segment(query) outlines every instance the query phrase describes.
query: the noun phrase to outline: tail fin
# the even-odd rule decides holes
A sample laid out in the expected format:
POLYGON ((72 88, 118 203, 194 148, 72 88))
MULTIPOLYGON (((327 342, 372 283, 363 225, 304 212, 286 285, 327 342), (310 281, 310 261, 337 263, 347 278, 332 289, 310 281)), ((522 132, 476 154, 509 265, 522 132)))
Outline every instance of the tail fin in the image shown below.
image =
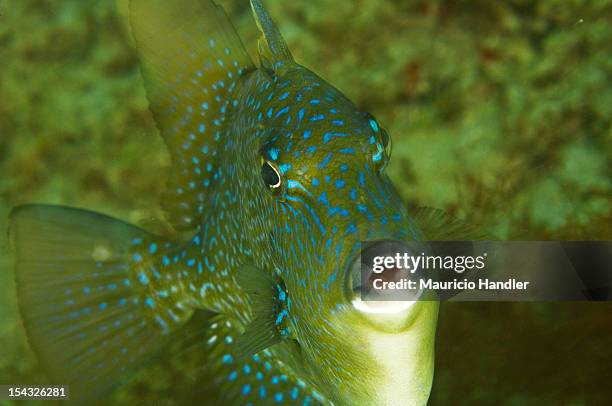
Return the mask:
POLYGON ((119 381, 124 374, 145 362, 165 340, 166 332, 151 309, 150 286, 142 281, 148 275, 135 269, 148 261, 133 252, 134 247, 155 237, 138 228, 106 216, 78 209, 38 205, 18 207, 11 214, 11 236, 16 255, 16 275, 19 305, 29 342, 55 384, 70 384, 70 396, 80 400, 93 398, 100 395, 119 381))

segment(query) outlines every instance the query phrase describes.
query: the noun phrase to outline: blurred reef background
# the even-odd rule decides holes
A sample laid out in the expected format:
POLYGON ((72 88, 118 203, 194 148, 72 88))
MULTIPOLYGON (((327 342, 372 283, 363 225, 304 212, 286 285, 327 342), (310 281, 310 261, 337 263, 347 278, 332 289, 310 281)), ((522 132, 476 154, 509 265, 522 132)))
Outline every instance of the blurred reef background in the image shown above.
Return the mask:
MULTIPOLYGON (((394 146, 389 173, 410 207, 435 206, 475 223, 504 239, 612 239, 612 0, 512 0, 500 1, 338 0, 265 1, 298 61, 314 70, 349 96, 357 105, 377 116, 393 136, 394 146)), ((149 113, 126 18, 125 0, 0 0, 0 308, 0 384, 46 383, 46 379, 26 343, 16 309, 14 287, 6 237, 7 216, 13 205, 36 202, 73 205, 107 213, 162 233, 167 229, 158 203, 170 159, 149 113)), ((600 405, 612 403, 612 303, 446 303, 441 306, 437 348, 437 370, 430 404, 575 405, 600 405)), ((107 404, 175 404, 189 400, 190 377, 198 373, 197 357, 186 359, 167 353, 114 394, 107 404)), ((251 49, 257 37, 247 0, 221 0, 251 49)))

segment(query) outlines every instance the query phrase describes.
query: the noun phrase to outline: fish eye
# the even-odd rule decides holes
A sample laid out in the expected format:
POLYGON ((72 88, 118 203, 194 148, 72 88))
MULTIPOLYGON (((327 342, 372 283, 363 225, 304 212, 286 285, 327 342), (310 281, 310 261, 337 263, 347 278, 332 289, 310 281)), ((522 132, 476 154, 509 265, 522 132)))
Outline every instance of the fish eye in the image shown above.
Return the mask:
POLYGON ((271 190, 280 190, 282 185, 282 181, 279 169, 277 168, 275 164, 266 160, 262 160, 261 174, 262 178, 266 186, 271 190))

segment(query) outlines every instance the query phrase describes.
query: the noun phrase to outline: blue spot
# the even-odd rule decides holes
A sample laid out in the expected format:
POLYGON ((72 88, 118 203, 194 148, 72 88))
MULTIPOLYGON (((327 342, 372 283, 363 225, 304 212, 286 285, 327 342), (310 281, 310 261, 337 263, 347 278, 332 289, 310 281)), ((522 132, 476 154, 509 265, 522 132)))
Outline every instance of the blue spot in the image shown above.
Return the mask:
POLYGON ((318 168, 322 169, 326 167, 331 160, 332 156, 332 154, 331 152, 326 155, 326 157, 318 164, 318 168))
POLYGON ((100 303, 99 305, 99 309, 101 310, 105 310, 107 306, 107 304, 105 303, 100 303))
POLYGON ((289 170, 291 168, 291 164, 287 163, 279 165, 279 169, 281 173, 281 174, 285 174, 287 170, 289 170))
POLYGON ((144 272, 140 272, 142 273, 139 273, 139 280, 143 285, 147 285, 149 282, 149 280, 147 276, 144 272))
POLYGON ((90 293, 91 289, 89 287, 85 287, 84 289, 83 287, 83 292, 86 296, 87 295, 90 293))
POLYGON ((276 113, 275 118, 277 118, 284 114, 286 114, 289 110, 289 106, 286 106, 280 110, 276 113))
POLYGON ((250 393, 251 389, 250 385, 249 384, 245 384, 242 389, 242 394, 246 396, 247 395, 250 393))
POLYGON ((382 151, 379 150, 376 154, 373 155, 373 161, 376 162, 380 161, 382 158, 382 151))
POLYGON ((266 390, 264 386, 260 386, 259 391, 259 397, 262 399, 264 399, 266 395, 266 390))
POLYGON ((154 255, 157 250, 157 245, 155 243, 151 243, 149 247, 149 252, 154 255))
POLYGON ((142 261, 142 256, 138 253, 134 253, 132 257, 135 262, 139 262, 142 261))
POLYGON ((310 121, 314 122, 323 120, 326 117, 322 114, 318 114, 313 116, 310 118, 310 121))
POLYGON ((279 155, 279 149, 275 148, 271 148, 269 151, 269 155, 270 159, 275 160, 277 160, 279 155))
POLYGON ((274 398, 277 403, 281 403, 283 401, 283 397, 284 398, 282 393, 278 392, 277 392, 274 397, 274 398))
POLYGON ((153 308, 154 304, 154 302, 152 298, 148 297, 145 300, 145 305, 150 308, 153 308))
POLYGON ((374 119, 369 119, 369 123, 372 129, 376 132, 380 131, 379 130, 379 127, 377 123, 374 119))
POLYGON ((353 148, 344 148, 339 150, 339 152, 343 154, 347 154, 354 155, 355 153, 355 149, 353 148))
POLYGON ((323 141, 325 143, 329 143, 327 142, 331 141, 332 137, 346 137, 347 135, 346 133, 336 132, 328 132, 324 134, 323 141))
POLYGON ((236 371, 233 371, 229 374, 228 379, 231 381, 235 381, 237 379, 238 375, 236 371))
POLYGON ((249 374, 251 371, 250 365, 246 364, 245 366, 244 364, 243 370, 245 374, 249 374))
POLYGON ((312 134, 312 131, 310 130, 305 130, 303 134, 303 138, 306 139, 310 138, 312 134))

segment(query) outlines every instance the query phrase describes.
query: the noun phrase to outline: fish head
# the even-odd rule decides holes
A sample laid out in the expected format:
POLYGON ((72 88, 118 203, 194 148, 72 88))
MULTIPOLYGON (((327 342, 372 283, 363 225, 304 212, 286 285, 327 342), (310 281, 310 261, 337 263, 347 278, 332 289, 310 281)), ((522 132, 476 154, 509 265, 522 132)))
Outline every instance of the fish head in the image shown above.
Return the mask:
POLYGON ((422 301, 390 302, 370 302, 362 300, 359 291, 362 242, 415 241, 423 236, 385 172, 391 153, 391 138, 374 116, 359 109, 338 90, 309 70, 296 64, 271 79, 272 84, 258 96, 268 102, 258 124, 261 134, 256 145, 257 153, 245 177, 254 176, 259 192, 254 209, 245 220, 264 228, 266 239, 257 251, 265 254, 264 266, 273 268, 285 287, 292 306, 287 310, 289 335, 297 344, 301 359, 322 392, 337 404, 357 403, 378 404, 424 404, 429 396, 433 373, 433 347, 437 310, 437 303, 422 301))

